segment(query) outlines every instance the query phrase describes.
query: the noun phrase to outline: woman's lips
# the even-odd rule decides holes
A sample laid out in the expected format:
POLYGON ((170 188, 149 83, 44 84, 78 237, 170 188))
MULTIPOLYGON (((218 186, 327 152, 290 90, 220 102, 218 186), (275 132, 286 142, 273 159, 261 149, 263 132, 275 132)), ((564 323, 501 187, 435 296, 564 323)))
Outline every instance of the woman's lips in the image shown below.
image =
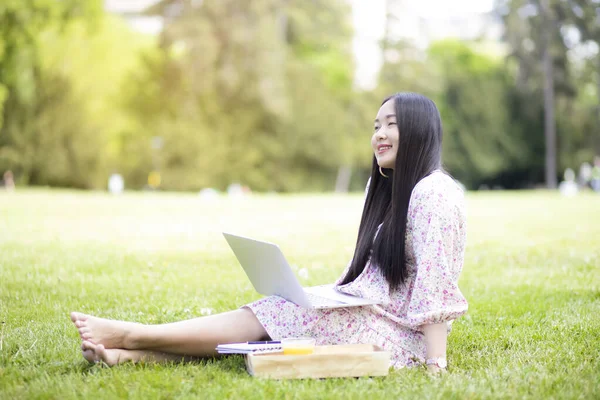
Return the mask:
POLYGON ((393 147, 390 145, 379 145, 377 148, 377 150, 378 154, 382 154, 391 149, 393 147))

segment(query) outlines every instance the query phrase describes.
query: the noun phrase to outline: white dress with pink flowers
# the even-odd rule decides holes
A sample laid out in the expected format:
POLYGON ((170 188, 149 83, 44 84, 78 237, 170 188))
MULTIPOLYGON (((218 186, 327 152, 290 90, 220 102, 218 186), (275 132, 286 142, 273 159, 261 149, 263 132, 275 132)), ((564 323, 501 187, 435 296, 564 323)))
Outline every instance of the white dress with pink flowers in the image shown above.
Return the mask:
POLYGON ((411 195, 407 219, 406 247, 409 278, 398 290, 390 292, 388 283, 377 267, 369 261, 363 271, 353 282, 339 286, 346 269, 337 283, 340 290, 347 293, 381 301, 381 305, 321 310, 305 309, 277 296, 270 296, 247 305, 255 314, 273 340, 289 337, 308 336, 316 338, 317 344, 369 343, 376 344, 391 352, 393 367, 413 366, 424 361, 426 352, 421 325, 445 322, 449 324, 467 311, 468 305, 458 286, 458 281, 463 265, 466 237, 466 220, 463 191, 453 179, 441 171, 436 171, 418 182, 411 195))

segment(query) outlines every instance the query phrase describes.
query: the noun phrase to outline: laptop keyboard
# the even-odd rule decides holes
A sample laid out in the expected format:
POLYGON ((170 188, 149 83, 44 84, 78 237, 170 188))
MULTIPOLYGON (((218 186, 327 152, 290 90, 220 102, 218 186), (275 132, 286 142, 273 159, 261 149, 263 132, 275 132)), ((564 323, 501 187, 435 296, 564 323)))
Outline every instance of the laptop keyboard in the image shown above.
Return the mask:
POLYGON ((311 303, 314 307, 319 307, 335 305, 341 304, 345 304, 345 303, 331 299, 326 298, 321 296, 318 296, 308 292, 305 292, 306 295, 311 303))

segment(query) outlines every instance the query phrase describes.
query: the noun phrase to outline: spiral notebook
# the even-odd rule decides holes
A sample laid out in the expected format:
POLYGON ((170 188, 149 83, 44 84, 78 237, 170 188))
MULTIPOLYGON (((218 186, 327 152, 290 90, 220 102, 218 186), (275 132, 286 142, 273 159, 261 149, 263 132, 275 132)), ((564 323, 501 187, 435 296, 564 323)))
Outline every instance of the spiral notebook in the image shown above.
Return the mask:
POLYGON ((216 351, 220 354, 255 354, 272 353, 281 352, 282 350, 281 341, 259 341, 257 342, 231 343, 227 344, 220 344, 216 347, 216 351))

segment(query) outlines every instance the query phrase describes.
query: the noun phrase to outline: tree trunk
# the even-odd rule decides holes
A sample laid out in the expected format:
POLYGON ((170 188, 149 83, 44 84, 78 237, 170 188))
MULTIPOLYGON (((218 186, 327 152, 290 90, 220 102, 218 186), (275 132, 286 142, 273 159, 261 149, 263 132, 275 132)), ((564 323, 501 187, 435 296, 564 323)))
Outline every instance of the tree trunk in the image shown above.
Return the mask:
MULTIPOLYGON (((596 80, 597 78, 597 95, 598 99, 597 112, 596 116, 597 118, 597 124, 595 132, 593 132, 592 142, 594 147, 595 152, 595 156, 600 156, 600 52, 597 56, 597 70, 596 68, 597 75, 596 80)), ((600 42, 596 42, 599 44, 600 46, 600 42)))
POLYGON ((335 188, 335 192, 342 193, 348 193, 349 189, 352 171, 350 166, 340 166, 338 171, 335 188))
POLYGON ((551 189, 555 189, 557 185, 556 148, 556 132, 555 121, 553 64, 551 52, 552 20, 548 4, 548 0, 541 0, 540 3, 543 19, 542 28, 542 45, 543 47, 542 58, 544 77, 544 111, 545 150, 545 177, 547 188, 551 189))

